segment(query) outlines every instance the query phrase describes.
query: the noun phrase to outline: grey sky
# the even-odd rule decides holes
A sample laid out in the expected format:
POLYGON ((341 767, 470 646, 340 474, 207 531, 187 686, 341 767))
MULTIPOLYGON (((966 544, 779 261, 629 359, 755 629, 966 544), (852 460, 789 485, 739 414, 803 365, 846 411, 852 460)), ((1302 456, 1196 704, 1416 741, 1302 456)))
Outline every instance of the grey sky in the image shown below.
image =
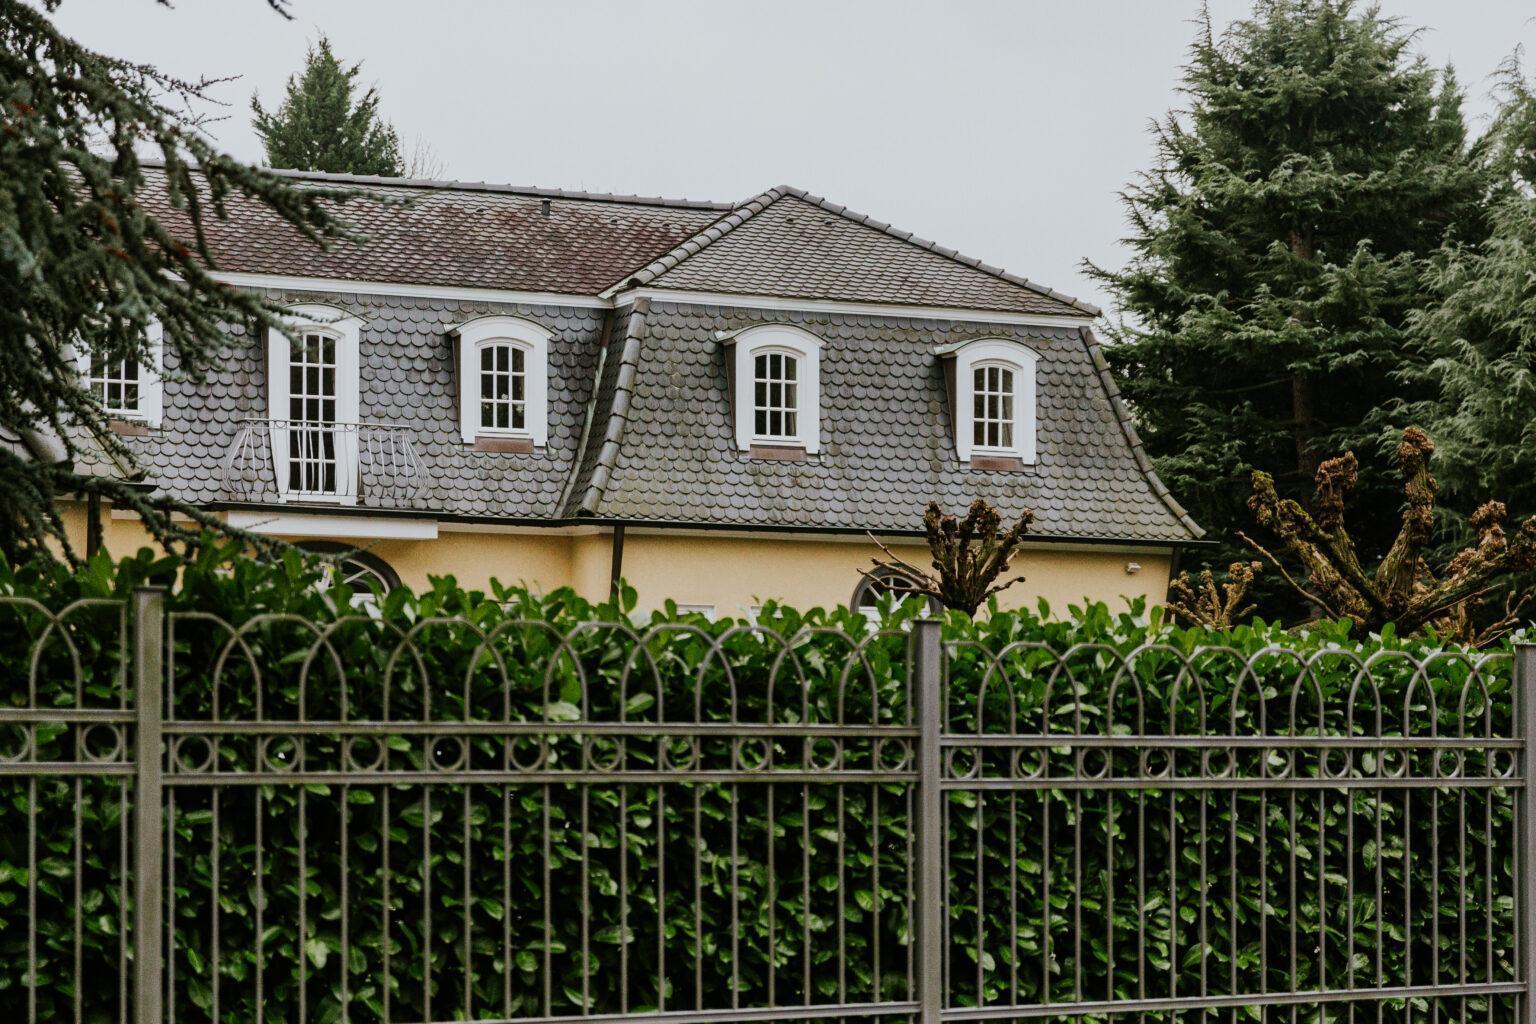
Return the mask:
MULTIPOLYGON (((1012 2, 673 2, 292 0, 292 22, 271 13, 262 0, 182 0, 171 10, 147 0, 65 0, 57 20, 84 43, 185 76, 241 76, 219 92, 233 107, 213 133, 236 156, 260 158, 247 107, 253 89, 273 106, 309 42, 322 33, 380 89, 383 109, 405 139, 426 138, 453 178, 710 199, 739 199, 781 182, 791 184, 1102 305, 1108 304, 1079 270, 1082 258, 1119 265, 1123 215, 1115 194, 1151 157, 1146 122, 1178 102, 1174 92, 1198 0, 1016 0, 1012 2)), ((1536 41, 1536 25, 1526 0, 1383 0, 1384 10, 1426 30, 1420 45, 1433 62, 1456 64, 1479 126, 1491 108, 1487 76, 1518 43, 1536 41)), ((1210 0, 1219 23, 1248 10, 1247 0, 1210 0)))

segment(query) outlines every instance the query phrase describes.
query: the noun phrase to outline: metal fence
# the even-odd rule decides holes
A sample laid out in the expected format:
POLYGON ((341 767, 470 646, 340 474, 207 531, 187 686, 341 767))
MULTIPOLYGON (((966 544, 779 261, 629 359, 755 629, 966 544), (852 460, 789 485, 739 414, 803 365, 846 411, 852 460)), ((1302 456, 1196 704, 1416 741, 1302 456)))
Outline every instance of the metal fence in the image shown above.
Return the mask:
POLYGON ((161 592, 146 588, 131 604, 87 600, 55 612, 19 598, 0 602, 7 699, 0 711, 0 1019, 32 1021, 614 1021, 1175 1019, 1529 1021, 1536 815, 1526 783, 1536 648, 1486 657, 1225 650, 943 642, 936 621, 868 635, 588 623, 561 634, 542 622, 427 619, 405 629, 366 615, 323 626, 267 615, 236 626, 199 613, 167 613, 161 592))

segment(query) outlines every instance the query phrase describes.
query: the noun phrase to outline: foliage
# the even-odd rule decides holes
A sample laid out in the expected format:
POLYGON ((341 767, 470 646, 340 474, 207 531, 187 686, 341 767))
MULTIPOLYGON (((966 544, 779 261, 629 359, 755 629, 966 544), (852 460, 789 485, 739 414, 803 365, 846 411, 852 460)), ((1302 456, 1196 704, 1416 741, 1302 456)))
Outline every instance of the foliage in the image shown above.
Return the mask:
POLYGON ((1536 380, 1536 95, 1513 59, 1502 69, 1502 106, 1484 139, 1485 161, 1491 178, 1487 209, 1489 229, 1486 239, 1453 240, 1428 263, 1424 279, 1429 303, 1413 315, 1411 340, 1418 355, 1405 370, 1403 384, 1408 395, 1429 393, 1419 401, 1406 403, 1402 414, 1424 424, 1440 447, 1439 477, 1447 497, 1468 511, 1487 493, 1500 494, 1517 515, 1536 513, 1536 380))
POLYGON ((931 573, 902 560, 871 534, 871 538, 885 552, 887 559, 874 559, 874 570, 860 570, 860 574, 904 595, 924 595, 937 599, 943 606, 973 616, 990 597, 1025 579, 1021 575, 1000 584, 996 582, 1009 568, 1011 558, 1035 517, 1032 510, 1025 509, 1013 526, 1004 531, 1000 514, 991 504, 980 498, 973 501, 963 521, 945 513, 936 502, 930 503, 924 514, 925 535, 933 560, 931 573))
POLYGON ((255 292, 226 287, 209 275, 215 265, 204 231, 209 220, 226 218, 232 198, 266 209, 312 243, 351 237, 334 215, 333 203, 350 197, 350 192, 296 187, 285 179, 222 155, 198 130, 199 119, 186 111, 207 101, 211 81, 183 82, 150 68, 94 53, 60 34, 39 8, 19 0, 0 1, 0 247, 0 472, 0 557, 14 562, 52 551, 50 539, 71 556, 56 507, 64 497, 96 495, 137 513, 152 532, 174 547, 197 541, 202 526, 219 527, 215 516, 130 484, 137 471, 131 453, 110 429, 108 418, 82 383, 74 352, 83 343, 96 358, 150 362, 148 325, 160 324, 167 372, 201 381, 215 355, 222 325, 234 322, 280 327, 278 307, 255 292), (165 166, 151 167, 140 159, 141 148, 158 154, 165 166), (191 529, 172 519, 173 511, 195 520, 191 529))
MULTIPOLYGON (((356 1019, 426 1019, 516 1017, 695 1005, 787 1003, 909 998, 911 791, 909 784, 422 784, 177 786, 172 804, 176 1018, 253 1020, 258 979, 266 1021, 293 1021, 301 991, 313 1020, 356 1019)), ((1289 791, 952 790, 946 797, 952 1005, 1224 991, 1234 977, 1245 990, 1298 991, 1380 976, 1389 985, 1513 978, 1513 791, 1490 787, 1458 800, 1435 789, 1312 788, 1289 791)), ((383 742, 345 748, 325 733, 303 747, 302 766, 317 769, 384 758, 398 772, 464 756, 478 768, 533 763, 732 764, 733 743, 610 742, 565 734, 542 745, 483 732, 465 750, 407 729, 411 724, 498 721, 905 723, 908 625, 920 602, 888 603, 881 633, 852 611, 764 607, 758 631, 664 608, 632 634, 624 605, 590 605, 568 591, 468 593, 446 578, 418 595, 398 589, 355 616, 343 585, 321 593, 296 555, 274 566, 225 559, 210 545, 179 576, 168 701, 176 719, 280 723, 302 717, 402 722, 383 742), (227 623, 243 624, 244 645, 226 662, 227 623)), ((947 728, 956 733, 1103 732, 1350 735, 1372 726, 1405 736, 1510 735, 1508 659, 1483 672, 1393 633, 1353 643, 1348 622, 1324 622, 1301 638, 1260 622, 1222 632, 1176 628, 1136 607, 1118 615, 1097 604, 1057 620, 1022 612, 945 616, 947 728)), ((85 1019, 115 1019, 122 903, 119 833, 127 808, 116 780, 0 781, 0 959, 27 963, 28 835, 37 835, 38 1019, 67 1019, 74 994, 74 856, 80 850, 85 1019)), ((115 567, 99 556, 74 573, 43 563, 0 575, 0 591, 73 607, 61 632, 34 609, 0 606, 0 670, 8 705, 25 705, 33 678, 42 706, 119 706, 118 609, 78 601, 127 596, 135 584, 177 571, 146 552, 115 567), (79 690, 63 638, 79 644, 79 690)), ((1323 760, 1276 746, 1180 755, 1177 773, 1223 770, 1320 776, 1323 760)), ((783 768, 838 756, 844 770, 896 764, 911 753, 853 740, 745 748, 783 768)), ((271 749, 226 736, 216 756, 226 769, 299 763, 280 730, 271 749)), ((1434 771, 1446 752, 1424 746, 1387 764, 1369 751, 1347 754, 1357 772, 1434 771)), ((1024 770, 1090 771, 1066 745, 1025 754, 1024 770)), ((0 1017, 23 1019, 28 991, 22 971, 0 973, 0 1017)), ((39 731, 40 757, 60 756, 77 739, 64 726, 39 731)), ((1006 772, 1013 750, 961 748, 986 773, 1006 772)), ((1480 999, 1440 1003, 1447 1018, 1501 1016, 1480 999)), ((1116 775, 1157 770, 1126 748, 1105 768, 1116 775)), ((169 756, 194 768, 209 750, 195 734, 169 756)), ((1472 777, 1495 769, 1474 751, 1457 768, 1472 777)))
MULTIPOLYGON (((1106 351, 1159 473, 1196 520, 1226 544, 1215 558, 1244 558, 1231 533, 1247 521, 1245 481, 1251 468, 1265 469, 1286 486, 1303 486, 1329 451, 1372 451, 1382 437, 1372 413, 1389 400, 1412 395, 1395 376, 1409 357, 1405 320, 1423 303, 1418 264, 1448 237, 1478 237, 1483 173, 1466 152, 1460 93, 1450 72, 1437 73, 1413 50, 1414 33, 1371 8, 1343 0, 1265 0, 1218 36, 1207 12, 1185 68, 1182 86, 1188 105, 1154 125, 1154 165, 1124 192, 1133 256, 1122 270, 1089 269, 1115 297, 1125 318, 1106 351)), ((1389 480, 1367 472, 1358 489, 1362 545, 1373 547, 1391 540, 1372 526, 1397 505, 1389 480)))
MULTIPOLYGON (((266 111, 256 96, 252 97, 253 125, 263 142, 269 164, 276 168, 364 175, 400 176, 404 173, 398 132, 379 115, 377 90, 372 87, 355 97, 361 63, 347 67, 337 58, 328 39, 322 35, 316 46, 309 49, 302 73, 289 77, 284 98, 276 111, 266 111)), ((427 152, 418 144, 416 159, 428 159, 427 152)))
POLYGON ((1462 643, 1482 645, 1515 627, 1524 600, 1506 604, 1506 617, 1489 627, 1481 628, 1471 610, 1493 592, 1502 597, 1513 592, 1511 576, 1536 568, 1536 516, 1524 521, 1510 542, 1503 531, 1504 505, 1489 500, 1471 517, 1478 543, 1456 554, 1442 572, 1433 572, 1425 560, 1434 525, 1437 484, 1428 466, 1435 446, 1419 428, 1406 429, 1397 452, 1397 464, 1404 480, 1405 502, 1398 536, 1373 573, 1366 570, 1344 519, 1345 503, 1359 476, 1354 453, 1325 461, 1316 472, 1316 493, 1311 513, 1294 500, 1280 498, 1270 475, 1255 471, 1250 505, 1259 523, 1275 533, 1304 568, 1306 583, 1300 585, 1264 547, 1249 542, 1276 565, 1289 583, 1309 602, 1333 618, 1346 618, 1363 631, 1378 631, 1393 623, 1404 635, 1428 628, 1462 643))
POLYGON ((1228 568, 1226 581, 1218 587, 1211 569, 1201 570, 1197 582, 1185 571, 1171 581, 1168 611, 1187 625, 1219 630, 1233 628, 1253 614, 1258 606, 1248 601, 1248 592, 1262 568, 1261 562, 1233 562, 1228 568))

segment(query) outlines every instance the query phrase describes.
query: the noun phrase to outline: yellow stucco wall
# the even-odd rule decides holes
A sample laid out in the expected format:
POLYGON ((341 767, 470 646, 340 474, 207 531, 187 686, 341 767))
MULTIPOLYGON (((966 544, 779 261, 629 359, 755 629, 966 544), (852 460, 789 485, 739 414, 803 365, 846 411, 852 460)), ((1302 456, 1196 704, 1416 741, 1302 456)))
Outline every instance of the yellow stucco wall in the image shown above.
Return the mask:
MULTIPOLYGON (((799 608, 846 604, 859 580, 858 569, 869 568, 879 549, 871 543, 789 539, 719 538, 704 534, 685 536, 637 535, 632 529, 626 540, 623 566, 625 579, 638 590, 641 610, 659 606, 668 596, 679 603, 713 605, 720 615, 736 615, 770 597, 799 608)), ((1043 546, 1020 553, 1015 559, 1012 575, 1023 573, 1027 582, 1011 587, 998 598, 1004 607, 1033 606, 1041 596, 1059 613, 1088 596, 1122 608, 1121 596, 1148 596, 1161 603, 1167 588, 1171 559, 1169 554, 1063 550, 1043 546), (1135 561, 1142 569, 1128 576, 1125 566, 1135 561)), ((925 546, 893 546, 892 551, 910 563, 927 567, 929 560, 925 546)))
MULTIPOLYGON (((659 607, 669 598, 681 604, 712 606, 720 616, 738 616, 769 598, 800 608, 845 604, 879 548, 868 542, 692 533, 652 533, 630 527, 624 544, 623 575, 638 593, 641 612, 659 607)), ((429 576, 453 575, 465 587, 486 589, 491 578, 544 591, 568 585, 590 599, 607 596, 612 554, 611 533, 587 531, 442 532, 433 540, 335 540, 365 548, 388 563, 413 589, 426 586, 429 576)), ((1013 568, 1027 578, 999 598, 1004 607, 1032 606, 1043 596, 1058 614, 1087 597, 1121 608, 1125 597, 1146 597, 1160 603, 1166 591, 1171 563, 1169 552, 1063 548, 1044 544, 1021 552, 1013 568), (1140 571, 1128 575, 1127 564, 1139 563, 1140 571)), ((104 544, 116 556, 127 555, 149 542, 138 521, 104 516, 104 544)), ((64 511, 67 532, 79 551, 85 549, 84 507, 75 505, 64 511)), ((906 544, 892 550, 914 564, 927 565, 925 548, 906 544)))

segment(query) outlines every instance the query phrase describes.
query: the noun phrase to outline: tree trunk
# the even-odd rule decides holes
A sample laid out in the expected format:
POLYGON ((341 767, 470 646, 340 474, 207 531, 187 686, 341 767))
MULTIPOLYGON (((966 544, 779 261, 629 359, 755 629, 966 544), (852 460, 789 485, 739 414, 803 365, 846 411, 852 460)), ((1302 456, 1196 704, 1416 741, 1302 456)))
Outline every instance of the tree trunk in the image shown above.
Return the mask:
POLYGON ((1302 479, 1313 479, 1320 465, 1315 435, 1316 415, 1314 384, 1309 374, 1298 372, 1291 379, 1292 430, 1294 441, 1297 472, 1302 479))

